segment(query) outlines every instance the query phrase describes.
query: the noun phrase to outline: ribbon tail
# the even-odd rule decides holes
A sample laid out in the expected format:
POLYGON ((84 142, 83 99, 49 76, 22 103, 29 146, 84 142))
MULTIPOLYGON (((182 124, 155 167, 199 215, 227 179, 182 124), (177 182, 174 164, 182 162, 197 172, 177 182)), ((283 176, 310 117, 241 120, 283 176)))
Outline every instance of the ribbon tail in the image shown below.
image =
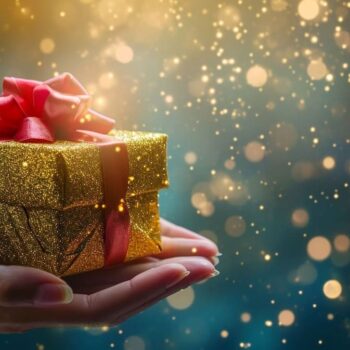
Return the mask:
POLYGON ((120 212, 115 210, 111 210, 107 213, 105 233, 105 266, 110 266, 124 261, 127 254, 128 247, 130 234, 130 218, 128 210, 125 205, 123 212, 120 212))
MULTIPOLYGON (((128 177, 129 169, 127 148, 125 142, 103 135, 107 138, 102 142, 97 142, 100 154, 104 196, 103 197, 105 208, 105 265, 108 266, 123 262, 127 254, 130 232, 130 219, 126 201, 126 196, 128 184, 128 177)), ((94 132, 92 136, 96 136, 94 132)))

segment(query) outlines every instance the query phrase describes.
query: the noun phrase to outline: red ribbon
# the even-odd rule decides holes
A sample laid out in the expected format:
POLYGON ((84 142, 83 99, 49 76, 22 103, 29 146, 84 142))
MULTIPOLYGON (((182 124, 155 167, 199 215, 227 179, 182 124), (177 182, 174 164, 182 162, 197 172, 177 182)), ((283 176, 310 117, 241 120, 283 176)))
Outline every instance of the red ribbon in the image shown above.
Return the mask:
POLYGON ((52 143, 56 140, 83 141, 96 143, 99 148, 100 153, 103 182, 105 212, 105 264, 110 265, 121 262, 126 258, 130 232, 130 220, 126 200, 126 196, 128 177, 128 155, 125 143, 105 135, 113 128, 115 121, 98 113, 90 108, 91 97, 82 85, 69 73, 63 74, 43 82, 16 78, 4 78, 2 96, 0 96, 0 141, 8 141, 12 140, 22 142, 52 143))

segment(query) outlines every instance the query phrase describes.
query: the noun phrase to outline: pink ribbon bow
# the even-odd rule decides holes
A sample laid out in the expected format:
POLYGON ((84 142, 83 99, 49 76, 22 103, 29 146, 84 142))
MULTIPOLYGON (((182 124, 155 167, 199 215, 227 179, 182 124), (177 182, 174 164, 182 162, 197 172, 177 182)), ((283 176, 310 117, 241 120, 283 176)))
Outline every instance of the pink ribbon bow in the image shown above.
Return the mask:
POLYGON ((102 134, 106 134, 114 127, 115 121, 90 109, 91 97, 82 85, 69 73, 64 74, 42 82, 17 78, 5 77, 3 83, 3 92, 0 98, 0 139, 5 140, 13 140, 23 142, 53 142, 58 139, 77 141, 84 131, 92 131, 102 134))

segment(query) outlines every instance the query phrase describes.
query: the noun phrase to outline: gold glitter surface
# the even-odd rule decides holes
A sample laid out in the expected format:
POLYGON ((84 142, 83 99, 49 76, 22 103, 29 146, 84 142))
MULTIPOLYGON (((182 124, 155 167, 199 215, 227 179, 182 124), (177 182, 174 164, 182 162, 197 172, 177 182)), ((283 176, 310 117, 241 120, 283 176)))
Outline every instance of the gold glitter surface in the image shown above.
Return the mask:
POLYGON ((129 157, 129 180, 127 196, 131 196, 142 193, 151 192, 168 186, 166 155, 167 135, 165 134, 143 132, 123 131, 115 131, 114 135, 118 138, 122 139, 127 145, 129 157))
POLYGON ((144 194, 128 198, 127 200, 131 221, 131 233, 126 260, 131 260, 139 257, 159 253, 161 250, 159 215, 158 206, 158 192, 150 192, 144 194))
MULTIPOLYGON (((104 262, 103 223, 104 218, 101 207, 103 197, 100 161, 98 148, 95 144, 60 141, 53 144, 40 144, 8 142, 0 143, 0 264, 12 264, 32 266, 43 269, 58 275, 67 275, 95 269, 103 267, 104 262)), ((137 132, 115 132, 116 137, 121 138, 127 144, 129 160, 129 183, 127 199, 131 220, 131 235, 126 260, 130 260, 160 252, 160 234, 157 190, 167 186, 166 151, 167 135, 137 132)))

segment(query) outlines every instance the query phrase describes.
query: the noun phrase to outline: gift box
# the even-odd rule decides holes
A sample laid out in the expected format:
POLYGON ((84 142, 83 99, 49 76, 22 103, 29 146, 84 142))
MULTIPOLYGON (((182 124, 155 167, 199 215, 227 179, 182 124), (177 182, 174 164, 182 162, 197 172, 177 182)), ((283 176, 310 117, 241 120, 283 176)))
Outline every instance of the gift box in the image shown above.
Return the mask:
POLYGON ((43 98, 35 89, 43 90, 43 84, 48 88, 43 109, 34 113, 40 117, 31 117, 17 96, 25 94, 28 81, 11 81, 16 85, 15 106, 19 106, 24 115, 16 119, 16 112, 10 109, 7 100, 1 104, 1 99, 14 96, 14 89, 4 87, 4 91, 10 90, 11 94, 0 97, 0 190, 0 264, 23 265, 43 269, 60 276, 92 270, 161 252, 158 201, 158 190, 168 186, 166 159, 166 134, 126 131, 111 131, 108 136, 99 133, 107 128, 103 125, 109 122, 111 127, 114 122, 79 104, 87 102, 80 96, 87 96, 86 92, 71 75, 65 75, 43 83, 35 81, 29 95, 43 98), (72 116, 69 110, 63 108, 61 114, 56 112, 67 97, 79 96, 80 100, 76 100, 80 111, 72 116), (85 129, 66 125, 78 120, 81 128, 82 118, 91 125, 83 125, 85 129), (8 131, 9 121, 18 120, 17 126, 8 131), (66 93, 73 90, 72 83, 77 93, 66 93))

